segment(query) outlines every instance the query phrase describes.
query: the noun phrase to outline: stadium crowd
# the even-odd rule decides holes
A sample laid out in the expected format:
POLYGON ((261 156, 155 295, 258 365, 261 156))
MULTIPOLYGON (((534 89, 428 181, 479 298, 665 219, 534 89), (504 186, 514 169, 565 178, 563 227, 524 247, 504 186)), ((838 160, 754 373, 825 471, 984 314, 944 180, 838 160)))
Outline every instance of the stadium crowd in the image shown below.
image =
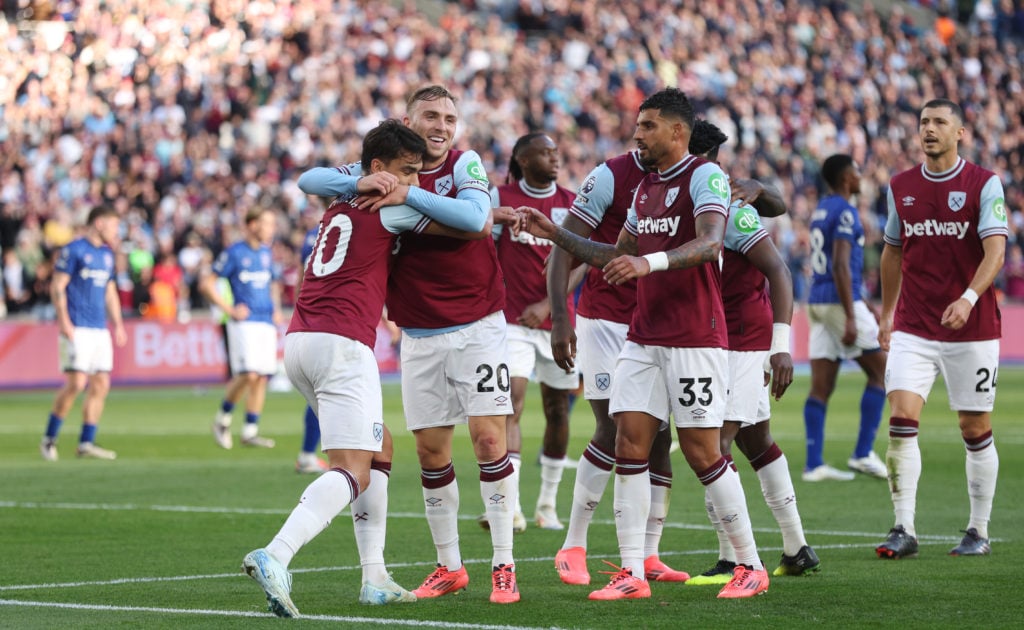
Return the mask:
MULTIPOLYGON (((980 0, 952 19, 948 2, 919 2, 931 12, 916 21, 897 3, 884 13, 867 3, 748 0, 688 0, 606 3, 595 0, 485 0, 439 3, 430 19, 411 1, 403 5, 358 0, 182 0, 162 4, 135 0, 25 2, 0 25, 0 240, 6 311, 41 318, 53 316, 47 292, 55 255, 97 203, 111 204, 123 218, 123 245, 117 259, 118 285, 126 314, 170 318, 204 306, 195 281, 225 245, 239 238, 242 217, 254 206, 271 207, 280 213, 275 256, 284 271, 287 300, 298 276, 298 249, 319 208, 295 186, 299 174, 310 167, 356 161, 362 136, 386 116, 402 117, 406 95, 424 83, 444 83, 460 95, 460 145, 480 152, 495 185, 502 183, 514 140, 532 130, 544 130, 558 142, 563 162, 560 184, 573 188, 600 161, 630 148, 636 112, 644 96, 670 84, 685 90, 701 114, 731 136, 720 158, 733 177, 754 177, 777 186, 790 206, 788 215, 772 221, 771 230, 793 273, 796 297, 805 297, 809 218, 823 189, 818 174, 823 158, 836 152, 853 154, 866 178, 858 203, 871 245, 865 281, 874 296, 888 178, 922 159, 916 142, 917 110, 929 98, 946 95, 962 104, 968 121, 963 156, 995 171, 1004 182, 1013 232, 1024 232, 1024 4, 1019 0, 980 0)), ((1014 243, 1000 284, 1009 298, 1024 299, 1024 261, 1014 243)))

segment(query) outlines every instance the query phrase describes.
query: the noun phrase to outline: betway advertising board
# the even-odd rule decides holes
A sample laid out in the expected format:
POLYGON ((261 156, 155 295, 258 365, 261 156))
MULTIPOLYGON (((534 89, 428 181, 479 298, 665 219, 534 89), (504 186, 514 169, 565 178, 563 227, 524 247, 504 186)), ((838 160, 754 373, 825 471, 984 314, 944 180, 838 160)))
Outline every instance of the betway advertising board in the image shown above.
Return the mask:
MULTIPOLYGON (((195 320, 185 324, 130 320, 125 322, 128 341, 124 347, 114 347, 114 366, 111 376, 113 385, 157 385, 219 383, 225 381, 227 358, 220 327, 211 321, 195 320)), ((0 390, 58 387, 63 381, 58 359, 58 329, 54 323, 0 322, 0 390)), ((382 374, 397 372, 398 358, 385 329, 380 328, 375 353, 382 374)), ((279 337, 279 356, 283 351, 283 328, 279 337)))

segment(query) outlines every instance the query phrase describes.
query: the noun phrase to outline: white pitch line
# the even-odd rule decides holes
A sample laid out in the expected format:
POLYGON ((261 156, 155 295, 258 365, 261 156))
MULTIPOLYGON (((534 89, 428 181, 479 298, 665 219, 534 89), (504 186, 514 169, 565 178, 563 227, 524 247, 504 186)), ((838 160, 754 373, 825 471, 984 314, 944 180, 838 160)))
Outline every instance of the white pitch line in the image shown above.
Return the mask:
MULTIPOLYGON (((177 576, 122 578, 104 580, 33 584, 7 585, 0 585, 0 592, 14 591, 65 589, 81 587, 105 586, 218 579, 230 579, 246 577, 242 572, 223 573, 177 576)), ((291 574, 351 571, 362 570, 360 565, 300 568, 289 568, 291 574)), ((710 555, 717 552, 712 549, 699 549, 695 550, 671 551, 661 550, 659 557, 674 557, 704 555, 710 555)), ((817 550, 864 549, 865 545, 860 544, 839 543, 813 546, 817 550)), ((393 563, 388 563, 388 568, 429 567, 435 566, 435 561, 428 561, 393 563)), ((553 556, 516 558, 516 563, 551 563, 553 556)), ((588 560, 618 559, 618 554, 588 554, 588 560)), ((463 563, 467 565, 488 564, 492 561, 489 557, 479 559, 464 559, 463 563)), ((782 547, 760 546, 759 552, 782 552, 782 547)), ((946 540, 922 541, 921 545, 933 545, 948 544, 952 539, 946 540)))
MULTIPOLYGON (((0 606, 18 606, 44 608, 123 612, 136 612, 250 618, 276 618, 273 614, 250 611, 240 611, 205 609, 191 609, 85 604, 10 600, 0 599, 0 606)), ((328 615, 301 615, 298 619, 339 622, 358 624, 391 625, 418 627, 456 628, 470 630, 560 630, 549 626, 544 628, 504 625, 479 624, 445 621, 407 620, 390 618, 356 617, 328 615)))

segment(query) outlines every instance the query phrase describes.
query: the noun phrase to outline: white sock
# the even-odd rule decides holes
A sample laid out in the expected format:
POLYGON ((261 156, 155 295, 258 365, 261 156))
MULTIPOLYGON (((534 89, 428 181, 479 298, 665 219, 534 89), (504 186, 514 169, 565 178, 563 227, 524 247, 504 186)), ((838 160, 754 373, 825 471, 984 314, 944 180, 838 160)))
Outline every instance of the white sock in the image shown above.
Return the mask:
POLYGON ((287 568, 295 554, 306 544, 327 527, 333 518, 351 502, 353 496, 358 494, 355 479, 347 470, 333 469, 324 473, 306 487, 299 502, 273 540, 266 547, 267 551, 287 568))
POLYGON ((736 555, 731 543, 723 527, 716 514, 714 505, 711 500, 709 491, 705 487, 705 508, 711 524, 715 531, 719 545, 719 551, 718 558, 736 564, 736 555))
POLYGON ((557 492, 562 478, 565 462, 565 458, 554 458, 546 456, 542 454, 540 458, 541 468, 541 484, 539 496, 537 502, 537 507, 548 506, 555 507, 557 500, 557 492))
POLYGON ((915 521, 916 499, 917 489, 921 471, 921 457, 916 433, 913 437, 902 438, 890 437, 886 458, 886 463, 890 473, 889 485, 894 509, 895 525, 902 525, 910 536, 916 536, 915 521))
POLYGON ((650 478, 646 471, 647 460, 626 460, 618 459, 614 487, 614 510, 617 535, 621 557, 621 567, 630 571, 634 577, 645 579, 644 558, 644 543, 647 517, 650 511, 651 493, 650 478), (623 474, 623 468, 634 474, 623 474))
POLYGON ((501 564, 513 564, 513 525, 514 507, 518 502, 519 477, 507 455, 494 462, 480 463, 480 493, 484 502, 486 515, 488 519, 493 550, 492 564, 495 568, 501 564))
POLYGON ((614 457, 599 450, 591 443, 584 454, 580 458, 576 472, 571 511, 565 541, 561 549, 580 547, 586 549, 588 529, 608 483, 614 463, 614 457), (597 466, 589 459, 587 453, 602 464, 597 466))
MULTIPOLYGON (((519 483, 522 463, 520 452, 509 452, 508 455, 511 463, 516 474, 516 482, 519 483)), ((523 513, 520 499, 521 493, 517 491, 515 503, 515 509, 516 513, 523 513)))
POLYGON ((668 513, 671 491, 671 477, 649 470, 649 476, 651 480, 651 501, 646 526, 644 549, 644 558, 652 556, 658 556, 660 543, 663 531, 665 519, 668 513))
POLYGON ((998 473, 999 459, 990 431, 987 435, 969 444, 965 441, 966 449, 966 474, 970 504, 970 517, 968 528, 975 528, 981 538, 989 538, 988 528, 998 473))
POLYGON ((438 563, 453 572, 463 566, 459 545, 458 525, 459 497, 458 485, 451 462, 447 467, 436 470, 422 470, 423 492, 427 522, 437 551, 438 563), (444 484, 437 487, 426 487, 431 485, 444 484))
POLYGON ((362 581, 380 585, 387 581, 388 576, 383 553, 385 544, 388 498, 389 475, 382 470, 370 469, 370 485, 351 504, 354 532, 362 568, 362 581))
POLYGON ((707 493, 714 507, 715 512, 735 551, 737 563, 750 566, 757 570, 764 570, 758 555, 743 491, 738 474, 732 470, 723 458, 717 467, 724 469, 718 477, 706 484, 707 493))
POLYGON ((779 457, 755 471, 761 483, 762 494, 780 528, 783 540, 783 553, 788 556, 794 556, 807 544, 804 533, 786 457, 780 452, 779 457))
POLYGON ((240 432, 240 436, 242 440, 250 440, 258 435, 258 423, 245 423, 242 427, 240 432))

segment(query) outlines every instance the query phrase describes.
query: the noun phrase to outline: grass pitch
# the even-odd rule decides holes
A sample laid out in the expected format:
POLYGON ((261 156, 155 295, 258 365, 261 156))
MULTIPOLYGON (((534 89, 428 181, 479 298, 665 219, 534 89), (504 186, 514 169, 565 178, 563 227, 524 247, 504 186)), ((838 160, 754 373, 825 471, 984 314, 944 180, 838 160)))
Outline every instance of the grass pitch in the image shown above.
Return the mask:
MULTIPOLYGON (((807 538, 822 559, 822 572, 803 578, 773 578, 768 594, 749 600, 716 600, 717 588, 654 583, 649 601, 589 602, 586 594, 605 583, 600 559, 618 561, 609 487, 589 534, 591 586, 563 586, 552 568, 564 534, 531 528, 514 539, 522 603, 500 607, 489 603, 489 535, 474 523, 481 510, 476 467, 464 427, 456 433, 455 462, 462 492, 461 546, 471 577, 469 590, 457 596, 381 608, 358 605, 360 570, 347 510, 293 560, 293 599, 306 618, 287 622, 268 615, 260 587, 238 571, 243 554, 269 542, 311 479, 292 472, 301 437, 303 403, 297 394, 269 395, 262 433, 278 441, 274 450, 216 448, 208 428, 220 399, 220 388, 115 389, 110 397, 97 442, 118 452, 116 462, 75 460, 80 405, 69 415, 59 445, 61 460, 51 464, 40 459, 37 448, 53 392, 0 393, 0 628, 165 628, 304 627, 589 628, 772 627, 1018 627, 1023 610, 1017 569, 1024 547, 1019 523, 1024 519, 1024 420, 1024 370, 1002 369, 994 426, 1001 467, 992 524, 993 556, 955 559, 946 554, 959 540, 968 516, 963 445, 940 383, 922 419, 923 474, 916 518, 921 550, 919 559, 882 562, 872 552, 893 522, 886 482, 859 476, 854 482, 803 483, 798 477, 804 459, 802 408, 809 378, 801 375, 774 410, 773 433, 788 457, 807 538)), ((425 520, 413 439, 404 428, 398 386, 385 386, 385 415, 396 441, 386 558, 397 582, 412 590, 429 573, 436 558, 425 520)), ((661 557, 672 566, 697 574, 716 562, 718 544, 704 514, 702 489, 676 453, 674 492, 661 557)), ((862 375, 844 372, 828 414, 826 460, 842 469, 855 441, 862 375)), ((773 569, 781 553, 781 539, 749 465, 739 462, 761 557, 773 569)), ((524 425, 522 503, 529 518, 538 491, 540 470, 534 463, 542 431, 538 391, 531 385, 524 425)), ((587 404, 581 400, 573 412, 570 457, 579 457, 594 426, 587 404)), ((567 469, 559 493, 559 514, 567 520, 575 471, 567 469)), ((885 454, 885 422, 875 449, 885 454)))

